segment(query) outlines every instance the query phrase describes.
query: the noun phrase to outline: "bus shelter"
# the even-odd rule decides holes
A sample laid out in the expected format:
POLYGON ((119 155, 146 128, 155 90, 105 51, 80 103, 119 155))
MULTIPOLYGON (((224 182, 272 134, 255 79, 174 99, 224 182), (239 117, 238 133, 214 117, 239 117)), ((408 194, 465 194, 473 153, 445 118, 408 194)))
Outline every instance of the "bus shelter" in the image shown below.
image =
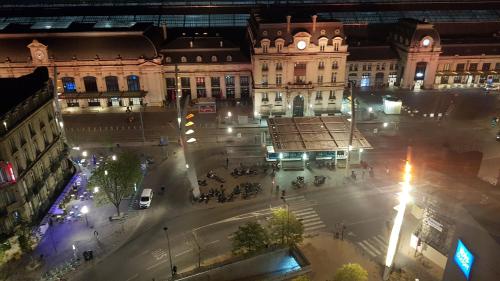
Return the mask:
POLYGON ((346 167, 347 153, 350 150, 350 163, 360 163, 363 151, 367 149, 372 149, 371 145, 357 129, 354 130, 353 138, 351 147, 349 147, 350 121, 346 118, 342 116, 323 116, 321 117, 309 117, 273 118, 269 119, 268 124, 269 134, 272 142, 272 146, 268 146, 266 158, 269 161, 280 161, 285 169, 287 166, 304 167, 305 161, 327 161, 338 167, 346 167))

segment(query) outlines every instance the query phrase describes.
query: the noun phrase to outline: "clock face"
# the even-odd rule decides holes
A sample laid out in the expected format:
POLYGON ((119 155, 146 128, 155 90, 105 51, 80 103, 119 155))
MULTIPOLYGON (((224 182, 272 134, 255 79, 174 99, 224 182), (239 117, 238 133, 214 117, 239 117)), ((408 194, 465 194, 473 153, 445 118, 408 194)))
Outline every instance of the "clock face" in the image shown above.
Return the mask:
POLYGON ((36 59, 41 60, 43 60, 45 56, 44 52, 40 50, 36 50, 38 51, 35 51, 35 55, 36 59))
POLYGON ((305 41, 301 40, 299 42, 298 40, 297 47, 297 48, 301 50, 305 49, 307 44, 306 43, 305 41))
POLYGON ((427 38, 423 40, 422 43, 423 46, 426 47, 430 45, 430 39, 427 38))

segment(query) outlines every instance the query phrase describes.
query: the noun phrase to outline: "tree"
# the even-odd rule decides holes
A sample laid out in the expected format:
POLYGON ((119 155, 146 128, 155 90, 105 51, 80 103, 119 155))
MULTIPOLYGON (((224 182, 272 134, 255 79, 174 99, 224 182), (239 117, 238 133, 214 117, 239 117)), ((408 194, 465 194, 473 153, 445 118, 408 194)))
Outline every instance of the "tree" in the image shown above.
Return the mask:
POLYGON ((299 243, 303 241, 303 226, 301 222, 296 218, 294 214, 282 208, 278 208, 280 209, 275 210, 269 224, 271 238, 274 243, 284 245, 292 246, 299 243))
POLYGON ((232 239, 233 249, 233 254, 245 254, 254 252, 263 249, 267 247, 269 243, 268 234, 265 228, 256 222, 249 222, 244 225, 239 227, 235 233, 232 239))
POLYGON ((345 264, 337 270, 334 277, 334 281, 367 281, 368 279, 368 273, 361 265, 354 263, 347 263, 349 264, 345 264))
POLYGON ((304 275, 301 275, 293 279, 291 280, 293 281, 310 281, 310 278, 308 276, 304 275))
POLYGON ((124 198, 133 194, 134 190, 134 184, 138 183, 142 175, 140 167, 140 159, 134 154, 125 152, 119 155, 116 160, 108 159, 94 171, 90 179, 89 187, 99 187, 99 191, 94 196, 95 200, 100 204, 105 204, 110 203, 115 206, 118 216, 120 216, 120 204, 124 198))

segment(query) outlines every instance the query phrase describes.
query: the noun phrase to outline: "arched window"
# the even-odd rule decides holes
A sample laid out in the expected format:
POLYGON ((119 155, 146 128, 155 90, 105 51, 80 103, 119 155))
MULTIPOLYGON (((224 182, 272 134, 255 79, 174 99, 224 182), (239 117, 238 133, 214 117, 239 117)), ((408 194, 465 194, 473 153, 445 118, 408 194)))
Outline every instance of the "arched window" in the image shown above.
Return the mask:
POLYGON ((232 56, 229 55, 226 57, 226 61, 231 62, 232 60, 232 56))
POLYGON ((211 61, 213 62, 217 62, 217 55, 216 57, 215 55, 211 57, 211 61))
POLYGON ((73 77, 64 77, 61 79, 63 86, 63 92, 67 93, 76 92, 76 86, 75 81, 73 77))
POLYGON ((105 79, 106 88, 108 92, 118 92, 119 90, 118 78, 115 76, 106 76, 105 79))
POLYGON ((83 78, 85 90, 87 92, 98 92, 97 84, 96 79, 95 77, 91 76, 86 76, 83 78))
POLYGON ((196 59, 197 62, 202 62, 202 57, 201 56, 197 56, 196 59))
POLYGON ((165 59, 166 63, 171 63, 172 61, 171 57, 167 56, 165 59))
POLYGON ((184 56, 181 57, 181 62, 183 62, 183 63, 187 62, 187 58, 184 56))
POLYGON ((129 75, 131 76, 127 76, 127 79, 128 91, 140 91, 140 88, 139 77, 135 75, 129 75))

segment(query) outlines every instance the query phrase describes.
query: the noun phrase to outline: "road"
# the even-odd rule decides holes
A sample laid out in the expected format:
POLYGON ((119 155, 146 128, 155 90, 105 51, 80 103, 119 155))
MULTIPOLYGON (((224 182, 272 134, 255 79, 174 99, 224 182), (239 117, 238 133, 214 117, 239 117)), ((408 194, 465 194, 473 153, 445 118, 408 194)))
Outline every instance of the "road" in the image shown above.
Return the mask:
MULTIPOLYGON (((340 171, 319 171, 333 180, 320 189, 309 188, 302 192, 287 192, 289 207, 303 222, 309 234, 319 231, 333 232, 338 222, 347 226, 345 237, 355 243, 372 258, 381 262, 387 245, 388 230, 386 222, 394 216, 393 207, 397 204, 396 195, 399 189, 397 175, 399 165, 403 163, 407 146, 412 144, 417 160, 431 162, 443 149, 443 144, 457 151, 480 150, 489 157, 497 158, 498 150, 489 122, 489 116, 495 112, 496 106, 484 106, 483 97, 471 100, 464 98, 460 104, 469 103, 476 104, 481 111, 473 116, 465 114, 471 110, 462 106, 456 106, 448 117, 439 122, 434 119, 405 115, 389 117, 377 112, 377 119, 359 123, 358 127, 373 146, 373 150, 364 152, 363 159, 375 167, 377 180, 344 183, 340 171), (385 166, 391 166, 390 178, 384 175, 385 166), (384 128, 382 124, 389 120, 389 126, 384 128)), ((179 147, 173 141, 167 149, 169 156, 166 160, 160 147, 138 147, 133 149, 156 157, 156 162, 143 184, 156 190, 157 194, 150 209, 136 211, 145 213, 145 220, 129 241, 111 255, 78 276, 75 280, 163 280, 169 273, 166 235, 162 229, 168 225, 173 262, 180 271, 191 269, 197 265, 198 253, 194 239, 193 230, 202 249, 201 256, 203 261, 215 258, 230 251, 229 235, 243 222, 256 219, 264 222, 270 213, 270 207, 283 206, 283 201, 268 192, 255 199, 222 204, 189 204, 189 189, 184 176, 184 168, 177 158, 180 153, 179 147), (167 191, 163 196, 158 193, 160 185, 167 185, 167 191)), ((203 175, 207 170, 224 167, 226 158, 230 159, 232 165, 241 161, 261 161, 263 153, 257 140, 265 129, 257 128, 237 128, 243 138, 230 137, 225 129, 217 129, 215 118, 196 117, 198 143, 191 148, 198 174, 203 175)), ((110 144, 142 141, 141 129, 136 125, 128 125, 125 114, 83 114, 65 116, 65 124, 70 142, 75 145, 83 145, 89 142, 110 144)), ((175 139, 177 130, 174 125, 175 116, 170 112, 145 112, 143 116, 146 139, 156 141, 161 136, 168 136, 171 141, 175 139)), ((302 172, 283 172, 278 176, 286 183, 302 172)), ((367 98, 361 106, 366 108, 374 102, 367 98)), ((421 184, 426 185, 425 178, 420 178, 421 184)))

